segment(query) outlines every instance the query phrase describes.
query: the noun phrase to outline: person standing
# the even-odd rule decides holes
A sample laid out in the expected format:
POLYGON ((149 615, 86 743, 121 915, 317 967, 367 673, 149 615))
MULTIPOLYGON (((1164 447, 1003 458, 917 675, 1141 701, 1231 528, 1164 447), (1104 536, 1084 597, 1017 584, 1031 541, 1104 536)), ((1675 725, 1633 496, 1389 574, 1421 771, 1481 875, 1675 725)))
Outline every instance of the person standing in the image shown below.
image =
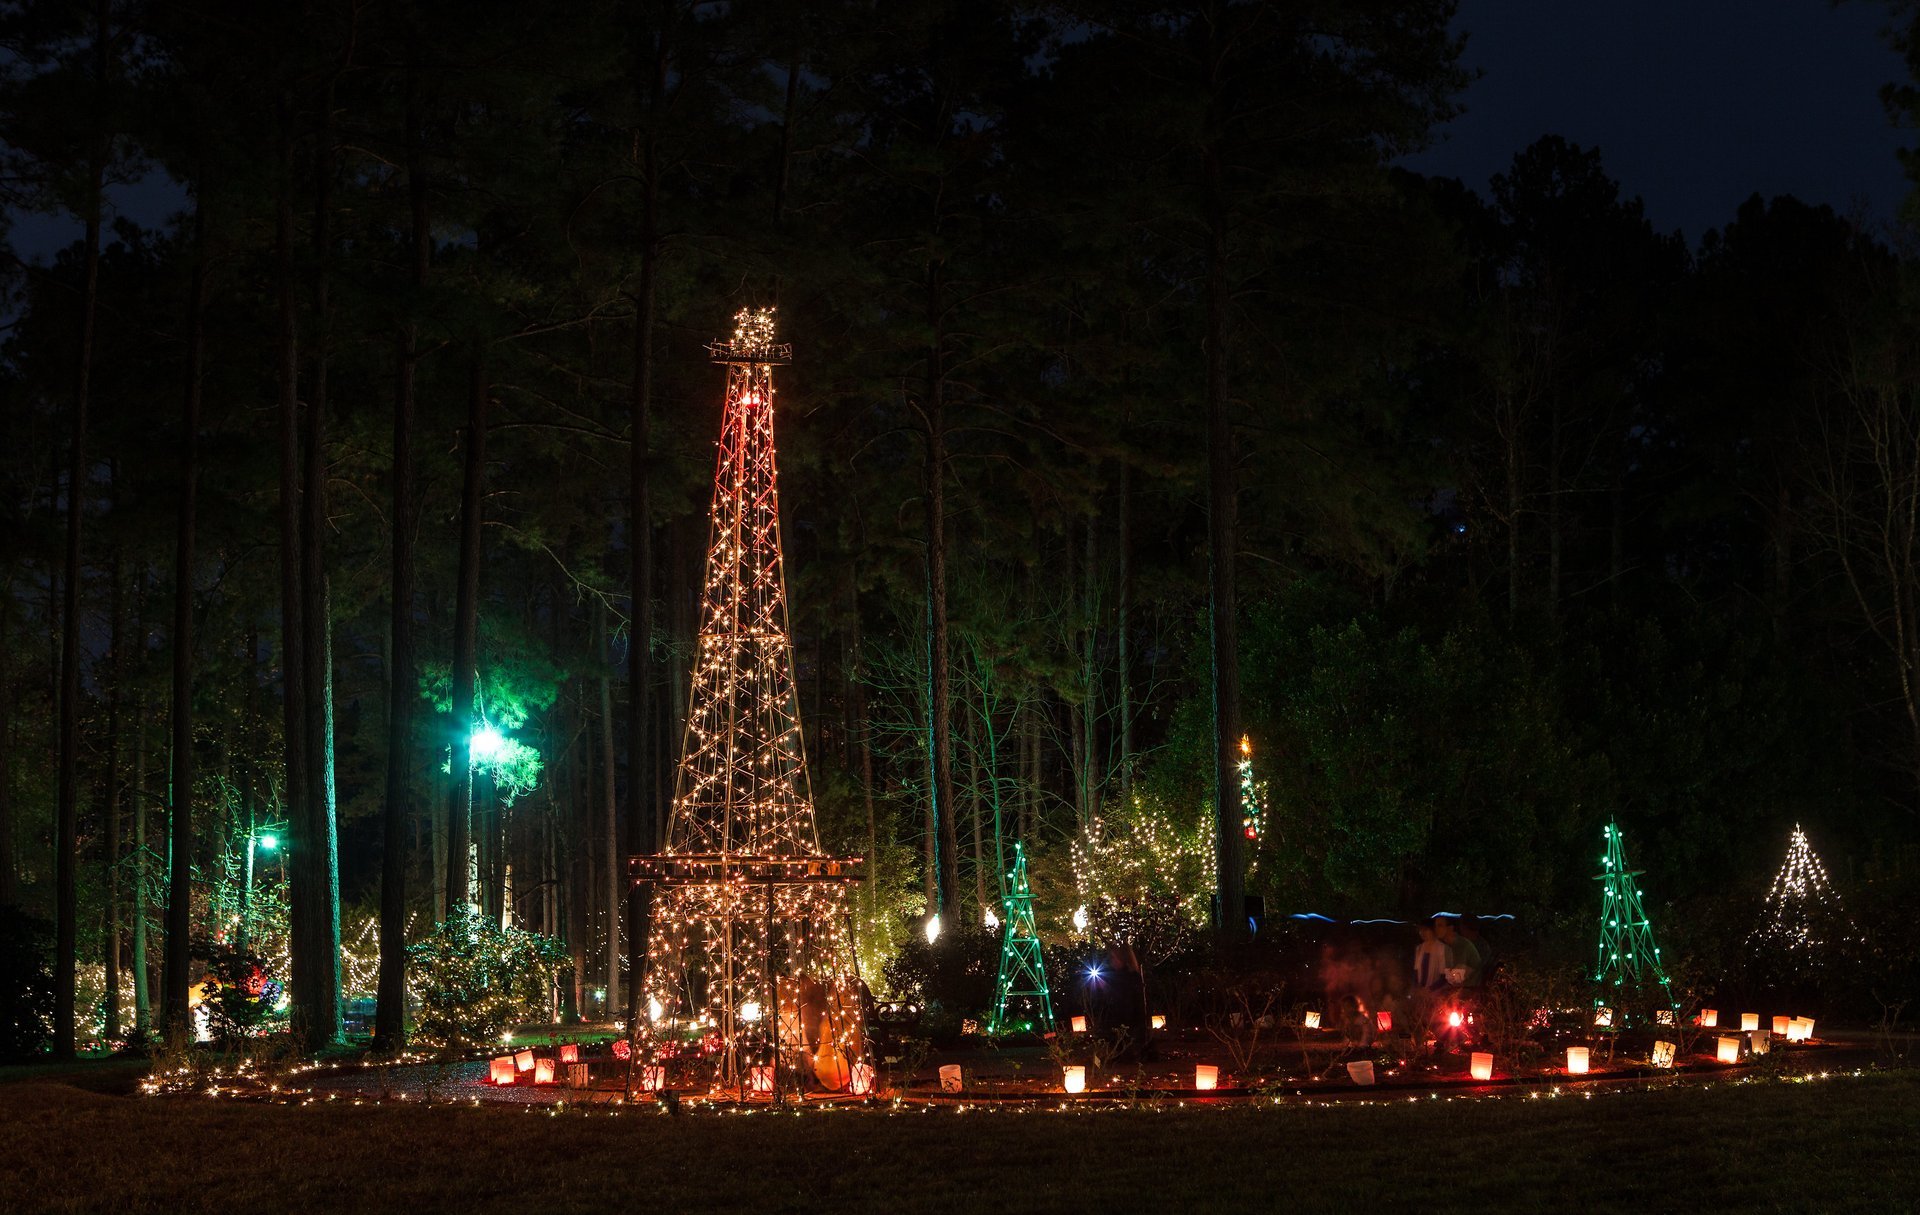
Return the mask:
POLYGON ((1446 985, 1449 960, 1447 947, 1437 938, 1435 929, 1431 926, 1423 925, 1418 928, 1420 939, 1414 958, 1414 972, 1417 987, 1422 990, 1432 990, 1446 985))

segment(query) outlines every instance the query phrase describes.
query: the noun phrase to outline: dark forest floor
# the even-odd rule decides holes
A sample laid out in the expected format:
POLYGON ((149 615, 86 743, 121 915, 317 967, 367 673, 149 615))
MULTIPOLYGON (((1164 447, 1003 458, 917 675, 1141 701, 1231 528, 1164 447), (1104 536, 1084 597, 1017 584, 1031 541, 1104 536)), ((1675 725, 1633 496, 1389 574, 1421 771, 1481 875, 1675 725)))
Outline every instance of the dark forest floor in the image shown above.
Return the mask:
POLYGON ((1796 1082, 1775 1079, 1581 1095, 1305 1105, 1080 1110, 840 1110, 796 1114, 519 1109, 324 1102, 298 1107, 221 1099, 125 1097, 42 1079, 0 1086, 0 1211, 377 1211, 542 1212, 632 1210, 874 1211, 1501 1210, 1909 1210, 1920 1197, 1920 1072, 1796 1082))

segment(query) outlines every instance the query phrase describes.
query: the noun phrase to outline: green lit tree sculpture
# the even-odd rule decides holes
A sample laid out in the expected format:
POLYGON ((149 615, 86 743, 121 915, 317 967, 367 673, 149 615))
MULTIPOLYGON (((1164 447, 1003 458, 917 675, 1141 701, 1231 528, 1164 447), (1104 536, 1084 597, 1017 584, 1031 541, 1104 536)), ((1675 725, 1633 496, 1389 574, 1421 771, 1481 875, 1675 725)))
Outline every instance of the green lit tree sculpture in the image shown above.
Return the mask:
POLYGON ((1670 1007, 1678 1007, 1672 993, 1670 977, 1665 973, 1642 903, 1642 894, 1635 879, 1642 872, 1628 869, 1618 824, 1610 821, 1603 830, 1606 846, 1602 872, 1594 877, 1604 885, 1596 968, 1593 980, 1603 988, 1596 998, 1596 1006, 1609 1006, 1630 988, 1640 988, 1650 977, 1659 983, 1661 999, 1670 1007))
POLYGON ((1004 932, 993 1013, 989 1023, 990 1034, 1032 1023, 1030 1018, 1009 1017, 1012 1012, 1023 1008, 1038 1015, 1041 1030, 1051 1029, 1053 1022, 1050 996, 1033 909, 1033 899, 1023 845, 1015 843, 1015 864, 1009 876, 1004 897, 1004 932))

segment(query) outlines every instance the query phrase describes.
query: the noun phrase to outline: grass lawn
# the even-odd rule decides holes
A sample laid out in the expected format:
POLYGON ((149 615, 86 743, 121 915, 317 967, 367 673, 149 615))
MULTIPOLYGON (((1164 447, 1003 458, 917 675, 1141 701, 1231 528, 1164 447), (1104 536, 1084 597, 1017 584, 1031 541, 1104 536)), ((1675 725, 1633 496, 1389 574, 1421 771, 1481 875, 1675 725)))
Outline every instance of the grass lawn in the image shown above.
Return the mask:
POLYGON ((1767 1081, 1541 1099, 1420 1100, 1414 1103, 1087 1111, 813 1111, 803 1115, 566 1111, 323 1103, 301 1108, 205 1098, 128 1098, 41 1079, 0 1085, 0 1211, 283 1211, 525 1213, 580 1211, 1123 1211, 1607 1209, 1635 1213, 1686 1210, 1910 1211, 1920 1199, 1920 1072, 1802 1083, 1767 1081))

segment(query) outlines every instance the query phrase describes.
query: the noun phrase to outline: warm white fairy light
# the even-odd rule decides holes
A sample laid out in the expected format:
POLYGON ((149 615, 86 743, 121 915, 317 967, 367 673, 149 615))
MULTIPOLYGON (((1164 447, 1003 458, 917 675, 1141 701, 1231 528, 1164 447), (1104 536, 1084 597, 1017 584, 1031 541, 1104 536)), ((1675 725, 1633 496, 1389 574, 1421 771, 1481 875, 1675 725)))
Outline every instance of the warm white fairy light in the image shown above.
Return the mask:
POLYGON ((1856 934, 1829 882, 1827 872, 1800 825, 1795 823, 1786 858, 1775 877, 1763 905, 1761 920, 1748 938, 1749 949, 1768 957, 1774 965, 1789 970, 1807 970, 1828 962, 1831 952, 1856 934))
POLYGON ((657 1045, 711 1028, 719 1034, 722 1078, 735 1084, 775 1051, 808 1057, 816 1077, 828 1088, 845 1087, 865 1051, 844 882, 853 877, 853 861, 820 853, 799 721, 779 527, 772 368, 788 357, 788 347, 775 343, 772 310, 741 311, 732 339, 709 348, 727 368, 727 394, 713 498, 709 555, 701 595, 701 621, 686 729, 663 853, 634 860, 634 875, 659 887, 646 975, 651 1041, 657 1045), (824 1007, 817 1043, 800 1007, 802 987, 819 983, 824 1007))

